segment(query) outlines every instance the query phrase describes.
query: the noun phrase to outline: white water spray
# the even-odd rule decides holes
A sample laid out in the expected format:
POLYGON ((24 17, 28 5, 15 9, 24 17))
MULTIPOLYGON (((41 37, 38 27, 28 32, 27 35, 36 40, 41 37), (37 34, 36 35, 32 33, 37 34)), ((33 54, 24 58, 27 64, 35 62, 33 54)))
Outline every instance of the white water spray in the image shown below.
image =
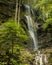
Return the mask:
POLYGON ((43 65, 42 57, 43 57, 41 53, 40 55, 40 65, 43 65))

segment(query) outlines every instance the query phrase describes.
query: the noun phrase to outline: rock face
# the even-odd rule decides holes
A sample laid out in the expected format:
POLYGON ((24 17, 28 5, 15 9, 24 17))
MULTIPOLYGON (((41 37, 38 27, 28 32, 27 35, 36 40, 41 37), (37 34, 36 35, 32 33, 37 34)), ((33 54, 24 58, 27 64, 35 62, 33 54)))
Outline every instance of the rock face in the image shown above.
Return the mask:
MULTIPOLYGON (((15 5, 16 5, 16 1, 15 0, 0 0, 0 23, 6 21, 7 19, 14 17, 15 14, 15 5)), ((50 33, 49 32, 42 31, 42 29, 40 27, 37 32, 38 33, 38 40, 39 42, 38 42, 39 48, 48 48, 48 47, 52 47, 52 32, 50 33)), ((27 29, 27 24, 23 22, 23 25, 26 25, 26 27, 24 26, 24 29, 27 31, 28 29, 27 29), (27 29, 27 30, 26 29, 27 29)), ((33 45, 31 45, 31 48, 33 45)), ((37 26, 37 23, 36 23, 37 26)), ((39 23, 40 24, 40 23, 39 23)), ((42 24, 42 23, 41 23, 42 24)), ((39 26, 40 26, 40 25, 39 26)), ((31 42, 32 43, 32 42, 31 42)))
POLYGON ((51 48, 52 46, 52 36, 51 32, 41 31, 43 30, 38 30, 38 36, 39 44, 39 48, 51 48))

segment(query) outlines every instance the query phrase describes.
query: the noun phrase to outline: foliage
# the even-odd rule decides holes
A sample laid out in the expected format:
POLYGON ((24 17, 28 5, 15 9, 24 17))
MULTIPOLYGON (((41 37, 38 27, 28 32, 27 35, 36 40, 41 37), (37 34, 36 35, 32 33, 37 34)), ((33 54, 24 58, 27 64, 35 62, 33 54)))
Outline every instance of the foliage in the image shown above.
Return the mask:
MULTIPOLYGON (((18 26, 18 20, 17 22, 13 20, 9 20, 7 21, 6 21, 0 25, 0 62, 1 60, 0 64, 3 65, 29 65, 34 62, 32 60, 34 59, 33 54, 35 55, 36 52, 31 51, 34 53, 32 54, 31 55, 30 50, 26 50, 28 49, 26 48, 27 46, 27 44, 25 48, 24 40, 26 42, 29 38, 29 37, 24 29, 25 28, 25 24, 24 26, 25 22, 22 26, 21 24, 21 20, 18 26)), ((52 31, 52 0, 22 0, 22 4, 20 2, 20 6, 23 4, 26 4, 30 6, 30 8, 32 8, 35 13, 34 14, 33 13, 34 17, 30 16, 33 18, 35 18, 33 19, 39 23, 40 21, 42 23, 43 20, 43 25, 41 27, 45 30, 52 31)), ((2 0, 4 1, 1 0, 0 3, 1 4, 0 9, 0 21, 7 20, 7 19, 12 17, 13 19, 15 12, 14 14, 15 10, 16 0, 11 0, 13 1, 7 0, 2 0)), ((52 57, 51 54, 49 60, 51 61, 49 62, 50 64, 52 60, 51 57, 52 57)), ((23 17, 21 14, 20 12, 21 17, 23 17)), ((25 14, 25 12, 22 13, 25 14)))
POLYGON ((18 29, 18 24, 16 23, 12 20, 10 21, 9 21, 5 23, 0 26, 0 44, 3 43, 1 44, 6 43, 4 44, 8 43, 6 44, 11 44, 12 37, 14 40, 18 37, 23 38, 23 40, 27 40, 28 38, 28 37, 23 29, 24 28, 19 27, 18 29), (8 41, 7 42, 7 40, 8 40, 8 41))
MULTIPOLYGON (((45 23, 44 22, 42 28, 43 26, 43 28, 51 31, 52 29, 51 25, 52 27, 52 6, 51 2, 52 2, 51 0, 38 0, 40 1, 36 0, 35 1, 35 5, 32 7, 36 10, 35 11, 40 12, 38 13, 36 14, 35 19, 36 20, 39 22, 41 22, 42 19, 45 23), (38 16, 36 15, 38 14, 38 16)), ((36 13, 37 12, 35 12, 35 13, 36 13)))
MULTIPOLYGON (((15 63, 19 65, 23 65, 21 64, 22 61, 20 59, 19 56, 20 56, 20 54, 22 52, 21 50, 23 50, 23 43, 24 43, 24 41, 28 40, 29 37, 27 35, 23 28, 21 27, 21 25, 19 25, 19 27, 18 27, 18 23, 13 20, 10 20, 6 22, 0 26, 0 45, 1 47, 0 47, 0 54, 2 56, 2 55, 5 55, 5 57, 3 58, 4 60, 7 59, 6 56, 8 56, 9 59, 11 60, 9 62, 10 64, 12 63, 14 65, 15 63), (10 57, 12 57, 11 59, 10 57), (15 59, 17 59, 17 61, 15 59), (19 45, 21 45, 19 46, 19 45), (14 55, 13 55, 14 54, 14 55), (16 55, 17 55, 17 56, 16 55), (16 56, 16 57, 15 56, 16 56)), ((0 63, 3 64, 4 63, 5 64, 5 62, 3 61, 3 63, 0 63)), ((7 63, 6 64, 8 63, 8 60, 7 60, 7 63)), ((2 61, 1 59, 0 60, 2 61)))
POLYGON ((50 18, 46 20, 44 25, 43 26, 44 29, 47 29, 48 27, 48 30, 52 30, 52 26, 51 28, 52 24, 52 18, 50 18))

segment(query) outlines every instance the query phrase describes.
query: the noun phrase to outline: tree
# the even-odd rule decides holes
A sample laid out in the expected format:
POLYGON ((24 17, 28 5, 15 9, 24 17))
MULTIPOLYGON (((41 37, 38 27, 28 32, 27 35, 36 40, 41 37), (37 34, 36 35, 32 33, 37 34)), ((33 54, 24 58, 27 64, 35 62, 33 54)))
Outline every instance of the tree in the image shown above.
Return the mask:
MULTIPOLYGON (((22 43, 24 42, 22 41, 28 40, 28 36, 26 34, 24 30, 21 26, 21 24, 19 28, 18 27, 17 21, 16 23, 14 20, 10 20, 6 22, 0 26, 0 47, 1 45, 0 50, 0 55, 5 55, 5 58, 2 58, 5 60, 8 55, 7 65, 8 63, 9 65, 11 57, 14 58, 16 58, 15 56, 17 52, 17 55, 19 51, 20 53, 20 50, 16 52, 15 53, 15 49, 16 49, 17 51, 18 47, 16 48, 14 49, 14 47, 20 45, 20 44, 24 45, 22 43), (2 53, 1 54, 1 52, 2 52, 2 53)), ((4 60, 3 62, 5 63, 4 60)), ((19 55, 20 55, 20 54, 19 53, 19 55)), ((19 58, 17 58, 17 59, 18 59, 19 58)), ((2 61, 2 60, 1 59, 1 61, 2 61)))

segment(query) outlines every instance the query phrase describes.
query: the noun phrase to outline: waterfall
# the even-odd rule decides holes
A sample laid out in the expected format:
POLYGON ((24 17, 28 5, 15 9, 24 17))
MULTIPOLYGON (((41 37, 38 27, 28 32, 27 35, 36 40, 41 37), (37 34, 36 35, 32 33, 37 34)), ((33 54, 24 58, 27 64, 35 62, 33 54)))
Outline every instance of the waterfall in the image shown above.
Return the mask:
MULTIPOLYGON (((30 7, 31 6, 25 5, 26 8, 29 14, 30 15, 25 15, 26 19, 27 19, 28 31, 30 35, 33 40, 34 45, 34 49, 37 50, 38 48, 37 43, 38 45, 37 38, 37 33, 38 32, 34 31, 33 27, 34 29, 33 22, 33 21, 31 17, 31 13, 30 10, 31 12, 30 7)), ((35 29, 36 31, 36 28, 35 29)))
POLYGON ((41 53, 40 55, 40 65, 43 65, 42 57, 43 57, 41 53))
MULTIPOLYGON (((38 65, 38 60, 40 64, 41 65, 43 65, 43 53, 42 55, 38 49, 38 44, 37 35, 36 28, 33 24, 33 21, 31 17, 30 8, 27 4, 26 7, 28 11, 29 15, 25 15, 26 19, 27 19, 28 31, 30 35, 33 40, 34 46, 34 50, 36 50, 38 52, 35 57, 35 62, 36 60, 35 64, 38 65), (34 31, 34 29, 35 29, 35 30, 34 31)), ((44 61, 46 65, 47 61, 46 55, 45 55, 44 61)))
MULTIPOLYGON (((33 26, 33 22, 32 18, 28 15, 26 16, 28 27, 28 31, 30 35, 33 40, 34 45, 34 49, 37 50, 38 49, 37 42, 38 44, 37 40, 37 36, 36 38, 37 34, 36 36, 37 32, 35 31, 34 33, 33 26)), ((36 29, 35 28, 35 30, 36 30, 36 29)))

